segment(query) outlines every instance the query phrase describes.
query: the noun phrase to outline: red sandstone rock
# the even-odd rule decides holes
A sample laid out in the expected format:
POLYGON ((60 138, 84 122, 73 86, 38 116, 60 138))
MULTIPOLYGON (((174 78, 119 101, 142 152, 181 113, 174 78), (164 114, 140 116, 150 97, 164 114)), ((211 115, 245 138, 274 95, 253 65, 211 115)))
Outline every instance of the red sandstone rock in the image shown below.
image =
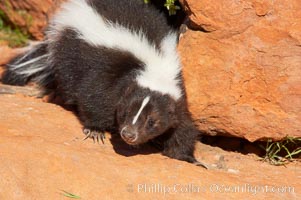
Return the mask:
POLYGON ((13 49, 9 47, 6 45, 0 45, 0 66, 8 63, 9 61, 10 60, 20 53, 23 51, 20 49, 13 49))
MULTIPOLYGON (((139 149, 131 149, 119 139, 108 135, 104 145, 93 144, 92 140, 82 141, 81 125, 73 113, 53 104, 44 103, 42 99, 31 98, 20 95, 0 95, 0 199, 65 199, 62 190, 78 195, 83 199, 283 199, 299 199, 301 188, 299 183, 301 167, 300 162, 291 163, 286 167, 277 167, 258 161, 258 156, 227 152, 219 148, 197 143, 196 157, 209 165, 210 171, 187 163, 164 157, 147 145, 139 149), (163 187, 172 187, 176 186, 176 192, 163 194, 163 187), (138 186, 142 187, 144 183, 148 186, 148 190, 138 192, 138 186), (220 186, 220 191, 215 190, 220 186)), ((188 31, 181 41, 180 48, 183 60, 190 106, 194 116, 199 122, 200 129, 213 132, 223 132, 252 140, 264 137, 282 138, 284 133, 300 136, 300 70, 297 66, 300 61, 300 24, 298 20, 298 1, 274 1, 274 6, 267 1, 188 1, 193 13, 194 28, 201 26, 208 31, 216 31, 208 33, 188 31)), ((7 0, 14 8, 27 10, 35 18, 30 30, 38 38, 42 37, 41 31, 50 10, 51 0, 39 1, 29 0, 23 1, 7 0)), ((16 11, 6 10, 13 22, 25 23, 15 15, 16 11)), ((8 62, 2 55, 11 50, 7 49, 0 54, 2 63, 8 62)))
POLYGON ((12 23, 29 31, 29 33, 33 35, 36 39, 43 39, 43 31, 46 25, 49 18, 59 3, 64 0, 28 0, 24 1, 16 0, 3 0, 4 3, 0 3, 0 9, 4 11, 7 16, 12 23))
POLYGON ((291 163, 286 167, 276 167, 260 161, 255 155, 244 155, 237 153, 226 152, 219 148, 197 143, 196 157, 209 165, 211 169, 207 170, 188 163, 164 157, 154 149, 148 146, 143 146, 139 149, 131 148, 119 139, 108 134, 104 145, 95 144, 90 140, 82 141, 83 136, 80 123, 73 113, 53 104, 45 103, 40 99, 31 98, 20 95, 0 95, 0 199, 64 199, 63 190, 79 196, 83 199, 229 199, 273 199, 290 200, 299 198, 301 189, 299 182, 301 167, 300 162, 291 163), (176 188, 175 192, 166 193, 168 188, 176 188), (259 191, 258 186, 263 186, 265 190, 259 191), (149 187, 145 190, 141 189, 145 184, 149 187), (166 190, 164 194, 163 186, 166 190), (227 188, 234 189, 229 191, 227 188), (220 191, 217 190, 219 185, 220 191))
POLYGON ((270 1, 259 0, 239 1, 226 0, 208 1, 187 0, 186 2, 191 12, 189 25, 195 29, 200 28, 206 29, 207 33, 199 31, 188 31, 181 39, 179 48, 184 66, 184 74, 190 107, 194 117, 197 121, 200 129, 213 134, 225 134, 245 138, 251 141, 268 138, 281 139, 287 135, 301 137, 301 11, 301 5, 299 0, 270 1))

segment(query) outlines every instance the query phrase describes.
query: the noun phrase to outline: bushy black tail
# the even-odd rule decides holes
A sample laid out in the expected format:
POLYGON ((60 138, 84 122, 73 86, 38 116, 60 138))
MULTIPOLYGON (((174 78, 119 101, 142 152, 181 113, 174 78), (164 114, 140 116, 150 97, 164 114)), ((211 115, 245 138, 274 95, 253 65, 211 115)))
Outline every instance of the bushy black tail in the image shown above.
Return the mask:
POLYGON ((49 61, 49 54, 47 50, 47 42, 41 42, 33 47, 26 53, 15 58, 10 63, 6 65, 6 70, 3 75, 1 80, 3 84, 15 85, 19 85, 21 86, 26 84, 30 81, 36 82, 42 86, 46 86, 52 83, 53 79, 53 74, 52 67, 49 61))

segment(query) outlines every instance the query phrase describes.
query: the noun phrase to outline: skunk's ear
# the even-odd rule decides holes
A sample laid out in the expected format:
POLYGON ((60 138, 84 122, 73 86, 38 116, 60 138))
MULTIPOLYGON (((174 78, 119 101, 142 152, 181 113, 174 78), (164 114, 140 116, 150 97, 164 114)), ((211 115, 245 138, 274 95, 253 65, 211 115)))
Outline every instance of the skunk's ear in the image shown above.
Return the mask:
POLYGON ((175 115, 176 109, 176 104, 173 102, 169 102, 167 106, 167 110, 169 115, 175 115))
POLYGON ((179 121, 178 120, 178 116, 176 112, 177 112, 176 109, 176 104, 172 99, 167 105, 167 110, 168 114, 172 127, 176 127, 179 121))
POLYGON ((129 101, 128 101, 131 96, 132 92, 134 91, 133 86, 132 88, 130 83, 129 85, 125 90, 125 92, 121 95, 116 107, 116 116, 119 123, 125 120, 127 112, 127 108, 129 101))
POLYGON ((130 83, 125 90, 123 97, 124 98, 128 98, 133 91, 134 91, 134 87, 132 87, 130 86, 134 84, 133 82, 132 84, 130 83))

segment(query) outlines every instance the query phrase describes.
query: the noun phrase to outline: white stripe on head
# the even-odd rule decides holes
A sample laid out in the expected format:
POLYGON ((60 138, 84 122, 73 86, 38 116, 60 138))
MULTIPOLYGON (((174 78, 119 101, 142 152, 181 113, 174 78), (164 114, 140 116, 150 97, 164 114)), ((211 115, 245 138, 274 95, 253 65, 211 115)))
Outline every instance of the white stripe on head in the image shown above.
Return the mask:
POLYGON ((147 98, 146 96, 142 102, 141 106, 137 113, 133 119, 132 124, 133 125, 137 122, 138 118, 140 115, 142 111, 147 104, 149 102, 150 98, 148 95, 147 98))
POLYGON ((114 23, 103 17, 92 7, 84 0, 72 0, 63 4, 62 9, 54 18, 51 23, 50 31, 48 31, 47 35, 50 41, 56 41, 61 31, 68 27, 72 28, 79 33, 79 38, 94 46, 104 46, 109 48, 113 48, 129 52, 131 53, 145 64, 144 70, 138 75, 136 79, 139 85, 164 94, 166 93, 177 99, 181 97, 182 92, 178 85, 179 80, 177 78, 181 70, 178 55, 176 51, 177 39, 176 34, 171 32, 161 42, 161 52, 153 45, 149 42, 142 30, 138 31, 134 31, 117 23, 114 23))

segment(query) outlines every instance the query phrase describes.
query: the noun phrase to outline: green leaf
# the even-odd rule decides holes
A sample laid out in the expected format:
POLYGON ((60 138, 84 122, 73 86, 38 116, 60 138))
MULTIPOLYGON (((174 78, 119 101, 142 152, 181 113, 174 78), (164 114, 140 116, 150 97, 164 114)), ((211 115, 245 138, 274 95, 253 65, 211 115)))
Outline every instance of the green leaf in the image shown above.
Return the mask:
MULTIPOLYGON (((291 153, 289 154, 292 156, 297 155, 301 153, 301 147, 298 148, 291 153)), ((287 154, 286 158, 288 156, 287 154)))
POLYGON ((62 190, 64 196, 70 198, 77 199, 81 199, 81 197, 74 194, 68 192, 64 190, 62 190))
POLYGON ((286 146, 283 146, 283 148, 287 153, 288 154, 284 157, 287 157, 285 158, 290 157, 291 160, 292 158, 292 156, 289 150, 288 150, 286 146))

